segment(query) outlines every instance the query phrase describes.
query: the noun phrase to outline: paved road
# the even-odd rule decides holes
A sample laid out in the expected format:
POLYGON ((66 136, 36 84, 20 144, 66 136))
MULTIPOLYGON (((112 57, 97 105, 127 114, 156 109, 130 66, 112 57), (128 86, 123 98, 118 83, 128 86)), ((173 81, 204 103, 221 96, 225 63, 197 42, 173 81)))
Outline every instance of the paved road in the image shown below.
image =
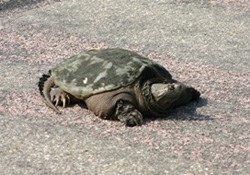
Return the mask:
POLYGON ((182 174, 248 174, 250 170, 250 140, 249 136, 250 96, 249 92, 250 86, 249 70, 250 66, 250 12, 242 9, 213 6, 207 1, 198 2, 194 1, 149 1, 145 0, 93 1, 70 0, 60 1, 50 1, 29 2, 28 6, 20 1, 13 7, 13 1, 0 1, 0 66, 0 164, 0 174, 182 174), (142 127, 127 128, 118 122, 100 120, 89 111, 78 105, 62 110, 63 114, 59 116, 55 114, 42 103, 37 90, 36 83, 40 75, 56 63, 69 56, 89 47, 120 47, 135 50, 164 65, 175 77, 196 87, 202 92, 202 99, 198 102, 170 111, 168 118, 154 119, 147 119, 142 127))

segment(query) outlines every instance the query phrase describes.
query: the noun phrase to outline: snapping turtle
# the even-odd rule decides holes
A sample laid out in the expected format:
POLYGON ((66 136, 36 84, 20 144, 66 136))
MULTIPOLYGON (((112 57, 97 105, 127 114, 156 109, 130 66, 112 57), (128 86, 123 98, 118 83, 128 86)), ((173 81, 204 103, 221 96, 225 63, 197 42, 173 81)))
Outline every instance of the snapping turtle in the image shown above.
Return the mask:
POLYGON ((66 106, 69 102, 81 100, 85 102, 88 109, 92 110, 94 114, 104 119, 117 119, 129 126, 133 126, 142 124, 143 116, 160 116, 165 115, 169 109, 182 105, 199 98, 200 93, 193 88, 185 85, 173 79, 169 72, 162 66, 134 52, 122 49, 114 48, 98 49, 87 50, 62 62, 41 77, 39 83, 39 89, 45 103, 56 112, 60 113, 57 107, 59 105, 66 106))

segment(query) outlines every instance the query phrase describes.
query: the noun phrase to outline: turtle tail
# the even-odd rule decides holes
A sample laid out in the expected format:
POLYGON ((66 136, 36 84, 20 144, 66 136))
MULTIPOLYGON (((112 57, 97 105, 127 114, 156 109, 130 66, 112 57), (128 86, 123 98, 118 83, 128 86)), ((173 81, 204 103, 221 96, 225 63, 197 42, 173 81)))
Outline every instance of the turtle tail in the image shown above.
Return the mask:
POLYGON ((43 74, 41 78, 39 80, 38 85, 40 93, 43 98, 42 98, 44 102, 47 106, 51 108, 58 114, 60 114, 60 112, 52 102, 51 100, 50 93, 52 87, 56 85, 55 84, 53 78, 51 76, 51 71, 49 71, 48 74, 43 74))

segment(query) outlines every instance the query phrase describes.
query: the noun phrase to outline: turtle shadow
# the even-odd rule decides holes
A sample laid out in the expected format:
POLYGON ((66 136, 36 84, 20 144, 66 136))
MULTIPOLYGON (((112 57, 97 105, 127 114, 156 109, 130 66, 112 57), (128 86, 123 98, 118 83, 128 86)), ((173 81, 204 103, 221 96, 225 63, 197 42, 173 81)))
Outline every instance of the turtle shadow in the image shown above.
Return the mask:
POLYGON ((189 104, 172 109, 169 110, 169 113, 164 116, 158 117, 149 116, 145 118, 144 122, 146 123, 151 121, 158 120, 183 120, 196 121, 213 120, 210 116, 204 115, 197 113, 197 109, 199 108, 207 105, 207 99, 203 98, 201 98, 197 101, 191 102, 189 104))

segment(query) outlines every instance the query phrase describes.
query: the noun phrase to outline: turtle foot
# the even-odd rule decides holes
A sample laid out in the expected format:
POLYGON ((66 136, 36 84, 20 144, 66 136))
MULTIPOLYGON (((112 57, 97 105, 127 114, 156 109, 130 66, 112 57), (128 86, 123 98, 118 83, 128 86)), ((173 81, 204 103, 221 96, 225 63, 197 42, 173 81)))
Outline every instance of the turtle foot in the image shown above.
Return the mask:
POLYGON ((117 118, 127 126, 131 127, 135 126, 143 124, 142 123, 143 117, 141 113, 131 104, 127 102, 121 101, 120 100, 117 104, 116 110, 116 114, 117 118))
POLYGON ((51 101, 56 105, 54 106, 57 106, 61 105, 65 108, 67 103, 67 106, 70 102, 70 98, 68 94, 58 87, 53 87, 50 92, 51 101))

